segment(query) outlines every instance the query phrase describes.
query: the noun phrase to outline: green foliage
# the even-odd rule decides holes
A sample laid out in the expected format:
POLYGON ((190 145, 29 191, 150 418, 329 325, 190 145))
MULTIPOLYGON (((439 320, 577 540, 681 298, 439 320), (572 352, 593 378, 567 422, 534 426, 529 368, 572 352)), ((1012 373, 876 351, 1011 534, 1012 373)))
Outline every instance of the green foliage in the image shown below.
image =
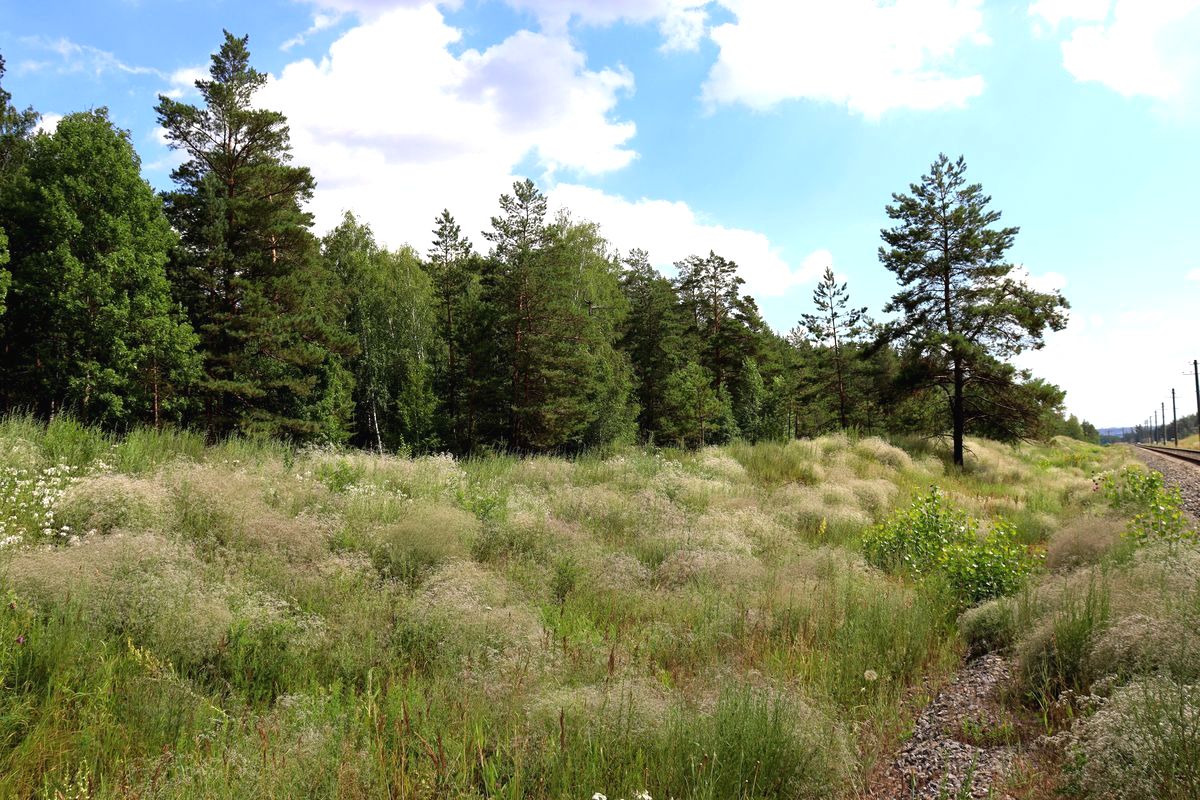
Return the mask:
POLYGON ((376 245, 371 229, 347 212, 340 225, 327 235, 323 242, 323 254, 329 269, 340 279, 346 303, 346 327, 357 340, 357 354, 350 359, 358 444, 381 451, 395 451, 407 448, 425 449, 436 444, 435 415, 437 402, 433 384, 433 365, 440 355, 441 343, 435 333, 433 284, 410 247, 390 252, 376 245))
POLYGON ((1106 473, 1101 480, 1101 488, 1106 498, 1118 509, 1135 513, 1125 534, 1140 544, 1159 542, 1175 544, 1197 540, 1198 532, 1190 526, 1183 510, 1180 490, 1176 487, 1165 487, 1162 474, 1156 471, 1129 466, 1116 473, 1106 473))
POLYGON ((288 128, 283 114, 251 105, 252 96, 268 78, 250 66, 247 38, 227 34, 212 60, 209 79, 196 81, 202 107, 160 96, 156 111, 170 147, 183 151, 186 161, 171 173, 178 189, 165 195, 167 214, 182 240, 170 263, 173 288, 200 337, 203 365, 204 426, 216 437, 235 432, 303 440, 343 441, 350 413, 352 381, 341 360, 354 351, 354 340, 343 328, 343 302, 335 279, 320 257, 318 242, 310 231, 313 216, 304 209, 316 185, 308 169, 292 165, 288 128))
POLYGON ((1092 682, 1096 677, 1092 656, 1094 644, 1111 617, 1110 589, 1103 579, 1094 579, 1088 582, 1084 596, 1070 598, 1031 634, 1022 640, 1018 653, 1018 671, 1021 683, 1029 696, 1043 709, 1048 709, 1063 692, 1068 690, 1084 696, 1090 691, 1092 682))
POLYGON ((683 447, 702 447, 708 444, 717 444, 730 440, 738 433, 732 407, 726 387, 713 387, 713 376, 704 367, 692 362, 668 375, 662 398, 661 432, 665 441, 683 447))
POLYGON ((881 568, 920 578, 930 578, 938 588, 946 590, 958 605, 964 607, 995 597, 1011 594, 1021 588, 1038 562, 1019 541, 1016 528, 1002 520, 994 522, 986 532, 979 532, 977 523, 965 513, 949 504, 935 486, 929 494, 917 499, 909 508, 896 512, 882 524, 870 530, 864 538, 863 549, 868 561, 881 568))
POLYGON ((959 628, 971 654, 975 655, 1006 650, 1014 644, 1017 638, 1018 630, 1016 610, 1012 601, 1006 598, 998 598, 968 609, 959 618, 959 628))
POLYGON ((977 432, 1003 430, 1015 435, 1040 421, 1043 406, 1021 389, 1021 374, 1002 361, 1027 349, 1040 347, 1045 330, 1060 330, 1066 323, 1066 302, 1059 293, 1039 293, 1013 275, 1014 265, 1004 260, 1019 230, 1014 227, 998 228, 1001 212, 987 209, 990 201, 979 184, 967 184, 965 159, 953 161, 942 153, 908 195, 896 194, 886 211, 897 227, 881 231, 880 261, 895 275, 902 288, 883 310, 901 315, 888 331, 889 339, 904 341, 908 368, 905 383, 911 388, 942 387, 950 397, 948 426, 952 435, 954 464, 963 465, 963 442, 968 418, 981 425, 977 432))
POLYGON ((139 175, 140 164, 126 133, 114 129, 104 109, 62 118, 53 134, 35 138, 25 168, 0 199, 6 208, 12 260, 13 283, 0 344, 9 355, 11 380, 5 382, 3 399, 9 408, 22 407, 45 413, 70 408, 84 420, 112 428, 144 420, 156 422, 180 418, 187 406, 186 393, 197 376, 196 337, 173 303, 164 267, 175 238, 152 189, 139 175))

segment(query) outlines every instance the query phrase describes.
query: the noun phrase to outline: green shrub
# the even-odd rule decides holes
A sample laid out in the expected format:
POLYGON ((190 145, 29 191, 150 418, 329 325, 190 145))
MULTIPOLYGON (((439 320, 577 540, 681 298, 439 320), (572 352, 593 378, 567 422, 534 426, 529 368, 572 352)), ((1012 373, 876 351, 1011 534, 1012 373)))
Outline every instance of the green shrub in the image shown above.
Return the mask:
POLYGON ((1162 474, 1154 470, 1148 472, 1136 467, 1127 467, 1117 473, 1109 473, 1102 478, 1101 485, 1104 495, 1118 509, 1135 513, 1125 534, 1139 543, 1158 541, 1174 544, 1184 541, 1196 541, 1198 532, 1191 528, 1182 509, 1182 498, 1179 488, 1165 488, 1162 474))
POLYGON ((1019 541, 1019 534, 1015 527, 1002 520, 995 522, 986 533, 980 533, 976 522, 964 512, 950 505, 935 486, 929 494, 916 500, 910 507, 896 512, 883 523, 869 531, 863 542, 864 554, 869 562, 883 569, 920 578, 932 578, 936 586, 947 591, 951 603, 961 608, 995 597, 1011 594, 1021 588, 1036 565, 1036 559, 1019 541))

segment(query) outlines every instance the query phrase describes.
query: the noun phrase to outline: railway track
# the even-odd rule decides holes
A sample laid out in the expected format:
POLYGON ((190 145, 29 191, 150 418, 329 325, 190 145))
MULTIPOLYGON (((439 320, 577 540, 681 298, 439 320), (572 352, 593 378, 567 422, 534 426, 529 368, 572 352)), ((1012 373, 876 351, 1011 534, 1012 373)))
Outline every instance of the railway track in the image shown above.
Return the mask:
POLYGON ((1151 445, 1138 444, 1139 448, 1161 454, 1198 465, 1200 465, 1200 450, 1151 445))

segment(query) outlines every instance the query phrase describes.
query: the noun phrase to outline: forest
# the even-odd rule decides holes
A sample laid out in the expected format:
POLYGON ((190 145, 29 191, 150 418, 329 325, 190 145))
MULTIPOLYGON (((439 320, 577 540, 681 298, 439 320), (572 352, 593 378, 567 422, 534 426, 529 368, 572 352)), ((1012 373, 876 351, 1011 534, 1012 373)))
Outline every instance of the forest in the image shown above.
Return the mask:
POLYGON ((143 179, 131 139, 99 108, 65 116, 53 132, 38 132, 38 112, 13 106, 10 93, 0 88, 0 343, 5 365, 0 381, 0 408, 49 418, 63 411, 111 431, 166 424, 201 430, 212 440, 237 434, 410 453, 502 451, 567 453, 633 441, 690 447, 734 441, 784 440, 841 430, 947 438, 959 464, 966 433, 1011 441, 1059 434, 1098 442, 1094 426, 1062 415, 1063 391, 1008 364, 1010 358, 1065 325, 1066 300, 1025 286, 1005 258, 1018 229, 1002 226, 979 185, 967 182, 965 160, 940 156, 920 182, 893 197, 878 256, 900 287, 878 320, 851 302, 849 287, 828 268, 793 328, 784 335, 767 326, 732 261, 702 247, 664 277, 643 250, 615 251, 594 223, 549 210, 546 195, 529 179, 500 197, 490 227, 474 242, 446 209, 432 218, 430 247, 386 248, 350 210, 333 230, 319 237, 306 204, 318 187, 310 170, 292 162, 286 117, 252 102, 267 76, 252 67, 247 39, 227 34, 193 105, 161 95, 155 111, 169 143, 185 157, 160 195, 143 179))

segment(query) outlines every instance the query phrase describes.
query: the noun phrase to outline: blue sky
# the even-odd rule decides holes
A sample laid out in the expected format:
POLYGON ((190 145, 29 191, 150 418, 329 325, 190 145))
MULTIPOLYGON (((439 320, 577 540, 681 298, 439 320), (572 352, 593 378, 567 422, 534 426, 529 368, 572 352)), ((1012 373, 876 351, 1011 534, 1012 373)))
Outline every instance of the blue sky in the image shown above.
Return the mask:
POLYGON ((52 127, 55 116, 105 104, 139 149, 148 181, 165 189, 176 157, 160 142, 152 108, 160 91, 187 98, 224 28, 250 35, 254 63, 273 77, 259 101, 290 116, 297 160, 312 167, 320 185, 313 206, 321 229, 352 208, 391 246, 409 242, 424 250, 434 215, 447 205, 479 243, 498 194, 517 176, 534 176, 557 204, 600 223, 615 247, 644 247, 664 270, 689 252, 717 251, 738 261, 769 322, 783 332, 807 309, 814 277, 829 262, 849 281, 854 299, 877 310, 896 287, 875 256, 890 194, 917 180, 940 151, 966 156, 971 172, 1021 233, 1012 254, 1037 285, 1060 288, 1073 305, 1071 326, 1020 362, 1068 390, 1068 408, 1102 426, 1138 423, 1176 386, 1182 414, 1195 411, 1185 366, 1200 353, 1200 257, 1197 253, 1200 119, 1200 0, 838 0, 458 0, 266 0, 246 1, 101 0, 34 3, 0 0, 0 49, 9 63, 6 85, 18 104, 32 104, 52 127))

